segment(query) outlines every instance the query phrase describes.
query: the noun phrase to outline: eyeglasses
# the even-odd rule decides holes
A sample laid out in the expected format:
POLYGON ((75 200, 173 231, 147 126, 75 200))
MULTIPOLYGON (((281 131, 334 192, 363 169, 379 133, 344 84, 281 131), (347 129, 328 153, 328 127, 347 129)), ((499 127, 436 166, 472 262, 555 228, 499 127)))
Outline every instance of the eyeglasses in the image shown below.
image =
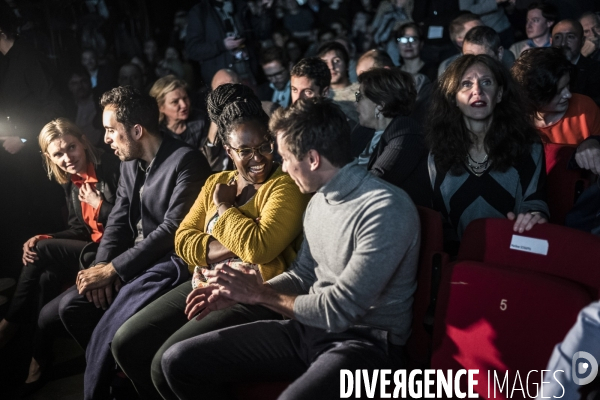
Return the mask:
POLYGON ((402 44, 413 43, 419 40, 417 37, 408 36, 406 37, 400 37, 396 39, 397 41, 398 42, 402 44))
POLYGON ((251 148, 240 148, 238 149, 231 146, 227 146, 236 152, 241 160, 247 161, 253 158, 257 152, 262 155, 268 155, 273 153, 274 149, 274 143, 271 141, 269 141, 264 143, 257 147, 251 148))
POLYGON ((357 103, 361 101, 363 97, 362 93, 360 91, 356 91, 355 94, 355 102, 357 103))
POLYGON ((277 78, 283 75, 286 71, 287 70, 283 69, 280 71, 269 75, 265 74, 265 77, 269 80, 277 78))

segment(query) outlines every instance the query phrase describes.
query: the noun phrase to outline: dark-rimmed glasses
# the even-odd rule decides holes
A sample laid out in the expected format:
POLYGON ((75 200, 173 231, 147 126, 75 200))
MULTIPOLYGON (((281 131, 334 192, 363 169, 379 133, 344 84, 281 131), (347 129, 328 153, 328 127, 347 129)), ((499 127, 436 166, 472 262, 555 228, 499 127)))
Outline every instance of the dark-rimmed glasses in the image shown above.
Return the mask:
POLYGON ((229 148, 233 150, 237 153, 239 158, 244 161, 247 161, 253 158, 257 152, 260 154, 265 156, 274 153, 274 141, 269 141, 264 143, 257 147, 251 148, 235 148, 228 145, 229 148))

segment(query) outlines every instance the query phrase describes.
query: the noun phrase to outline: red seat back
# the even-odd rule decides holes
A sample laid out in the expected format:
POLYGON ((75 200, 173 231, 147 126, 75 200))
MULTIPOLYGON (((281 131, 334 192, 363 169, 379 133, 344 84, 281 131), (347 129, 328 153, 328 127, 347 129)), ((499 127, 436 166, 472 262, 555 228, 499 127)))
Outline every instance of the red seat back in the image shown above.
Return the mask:
POLYGON ((572 208, 577 197, 589 184, 580 170, 571 170, 567 169, 568 164, 577 146, 561 144, 547 143, 544 145, 546 161, 547 183, 547 201, 550 212, 550 222, 562 225, 564 225, 567 212, 572 208))
POLYGON ((432 299, 432 275, 439 271, 443 265, 448 264, 448 256, 443 250, 443 225, 440 213, 428 208, 417 206, 421 225, 421 242, 419 264, 417 274, 417 287, 414 297, 412 332, 407 345, 411 367, 416 368, 423 368, 430 364, 432 333, 427 331, 424 324, 433 325, 433 320, 425 321, 432 299))

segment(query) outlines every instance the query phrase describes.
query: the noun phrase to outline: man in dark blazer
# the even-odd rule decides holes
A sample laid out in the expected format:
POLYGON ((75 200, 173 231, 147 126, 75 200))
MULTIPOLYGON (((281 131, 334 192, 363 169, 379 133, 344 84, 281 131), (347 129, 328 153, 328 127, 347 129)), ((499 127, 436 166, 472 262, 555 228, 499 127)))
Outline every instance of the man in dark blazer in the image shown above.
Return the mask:
POLYGON ((44 330, 60 319, 67 330, 86 351, 87 366, 84 377, 84 399, 108 399, 115 364, 109 345, 117 329, 131 316, 160 295, 186 281, 190 277, 186 267, 182 262, 179 268, 173 268, 170 260, 174 253, 174 235, 180 223, 191 207, 211 171, 207 162, 200 152, 179 141, 159 134, 158 109, 155 99, 128 86, 115 88, 103 94, 101 101, 106 141, 122 161, 121 174, 115 205, 110 215, 96 257, 94 266, 79 272, 75 286, 63 293, 44 308, 40 315, 39 325, 44 330))

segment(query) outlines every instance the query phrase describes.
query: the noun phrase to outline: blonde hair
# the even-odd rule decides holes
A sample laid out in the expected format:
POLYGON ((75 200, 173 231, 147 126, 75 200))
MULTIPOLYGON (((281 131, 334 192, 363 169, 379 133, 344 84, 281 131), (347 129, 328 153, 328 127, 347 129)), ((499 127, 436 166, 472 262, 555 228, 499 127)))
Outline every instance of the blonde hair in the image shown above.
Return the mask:
MULTIPOLYGON (((164 105, 166 95, 171 92, 177 89, 182 88, 187 91, 188 86, 186 82, 179 78, 174 75, 167 75, 157 80, 154 84, 150 90, 149 94, 156 99, 159 109, 164 105)), ((159 119, 160 124, 164 121, 165 117, 164 113, 160 112, 159 119)))
POLYGON ((69 120, 65 118, 58 118, 44 125, 38 137, 38 142, 41 149, 43 162, 49 179, 52 180, 53 177, 60 184, 68 183, 70 179, 70 175, 62 169, 51 160, 47 150, 50 144, 55 140, 62 138, 67 135, 70 135, 77 139, 85 147, 85 151, 87 162, 92 162, 95 168, 99 163, 100 153, 89 141, 83 134, 79 127, 69 120))

